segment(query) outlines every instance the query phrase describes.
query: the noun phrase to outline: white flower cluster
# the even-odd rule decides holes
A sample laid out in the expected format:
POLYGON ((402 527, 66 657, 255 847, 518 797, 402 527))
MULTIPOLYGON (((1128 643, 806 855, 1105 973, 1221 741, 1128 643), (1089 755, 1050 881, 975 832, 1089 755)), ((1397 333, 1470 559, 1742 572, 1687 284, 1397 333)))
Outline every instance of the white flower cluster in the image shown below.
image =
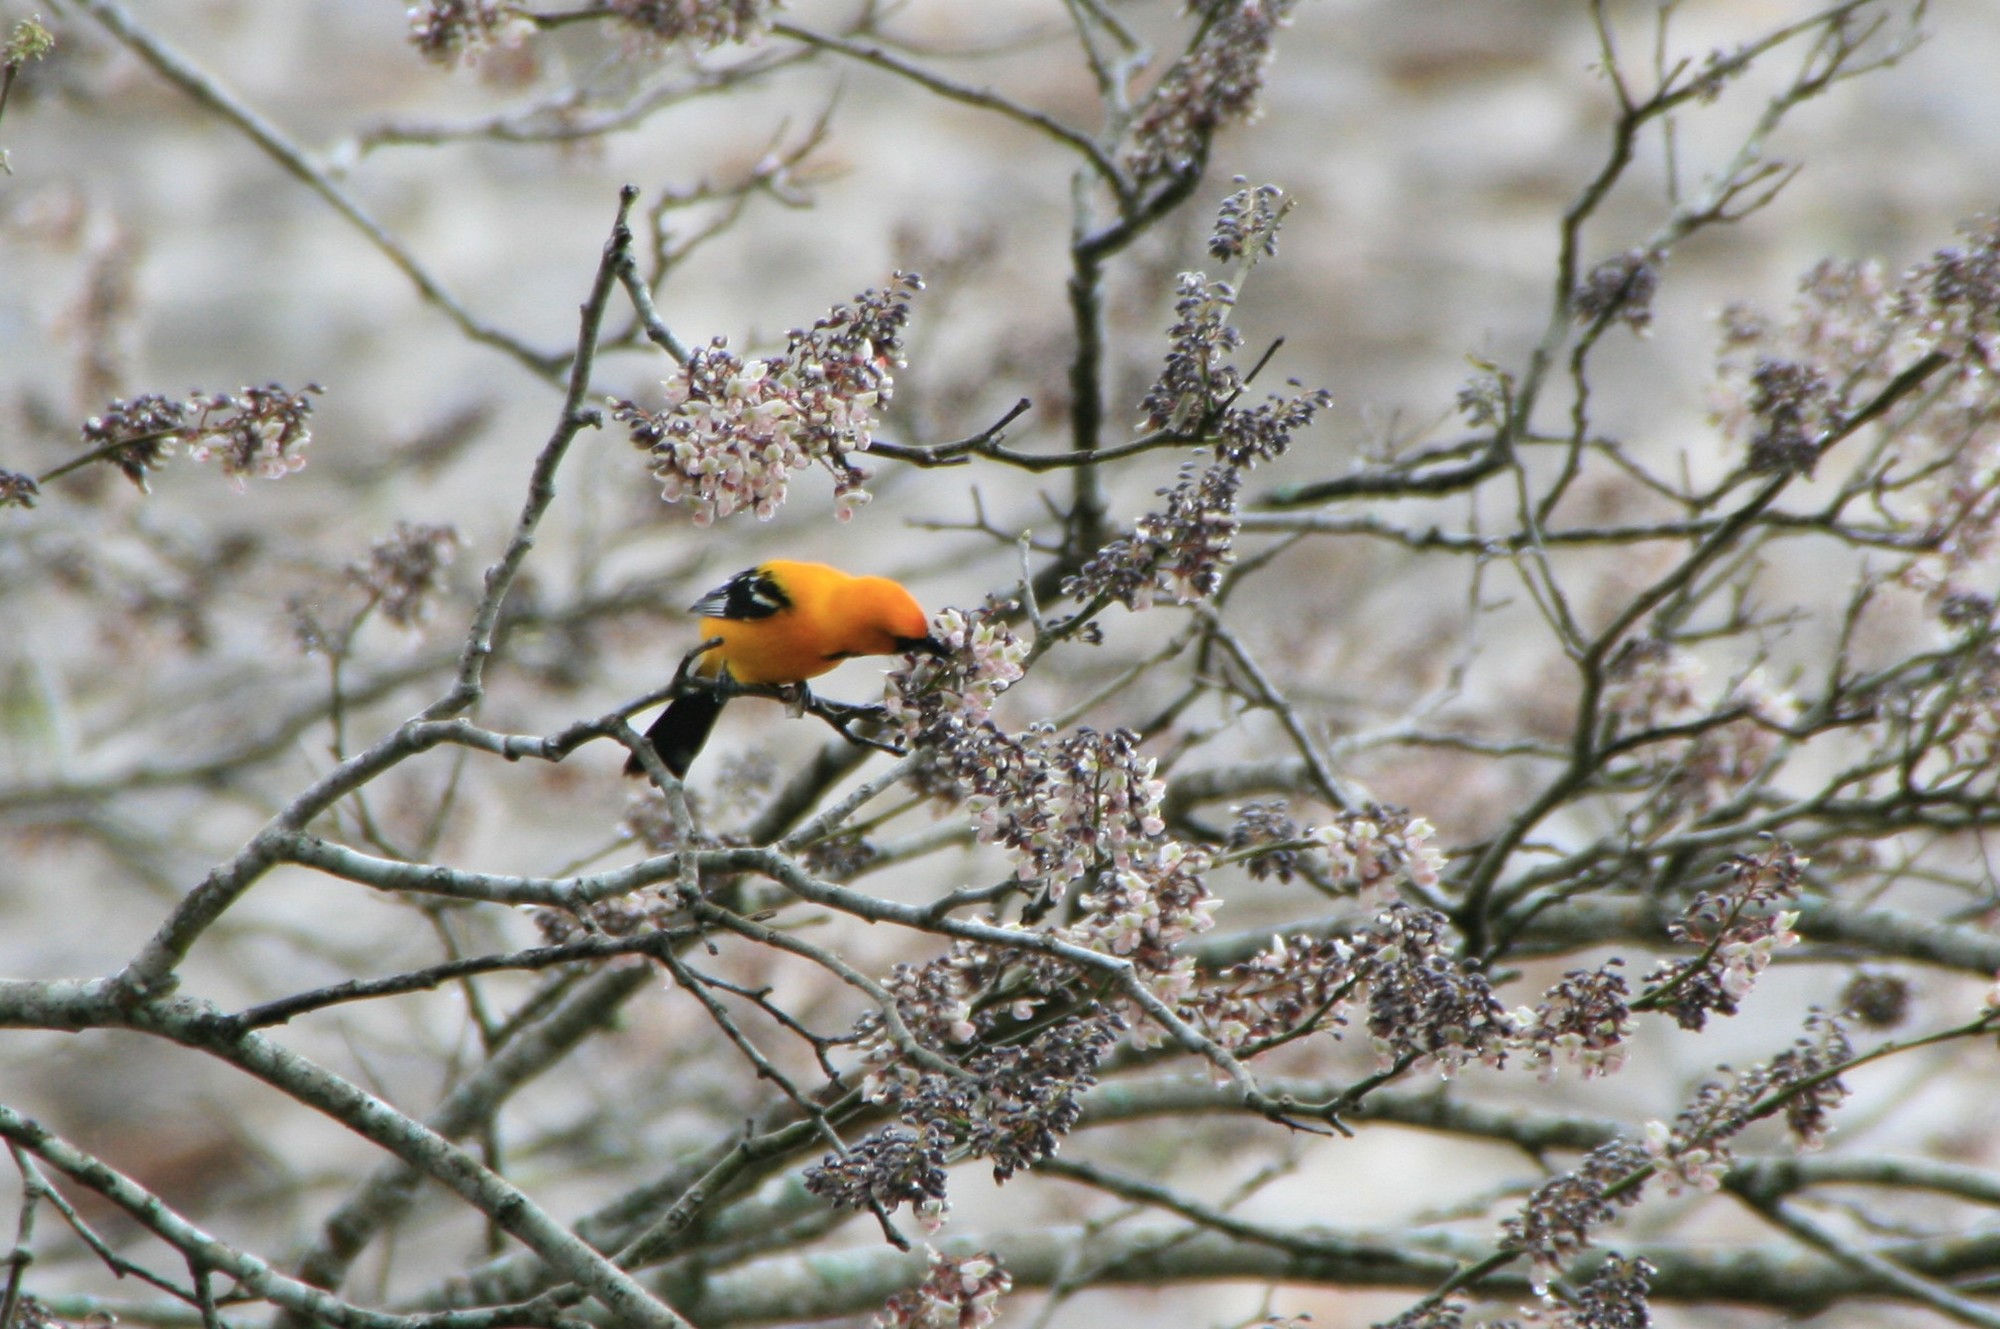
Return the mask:
POLYGON ((957 1259, 931 1249, 929 1275, 921 1285, 896 1295, 872 1321, 873 1329, 982 1329, 998 1320, 998 1299, 1012 1288, 1012 1279, 990 1252, 957 1259))
POLYGON ((190 444, 186 452, 190 460, 197 462, 219 461, 233 489, 244 492, 246 475, 274 481, 303 470, 308 460, 301 450, 310 440, 310 435, 302 432, 295 433, 283 422, 264 420, 239 437, 226 440, 203 439, 190 444))
POLYGON ((872 445, 877 412, 893 396, 893 368, 901 365, 900 332, 907 320, 909 301, 923 284, 915 275, 898 273, 887 289, 866 291, 806 328, 792 331, 782 356, 748 360, 729 350, 723 337, 691 352, 680 372, 664 384, 666 405, 655 413, 623 399, 612 401, 614 418, 627 425, 633 444, 648 451, 666 502, 690 501, 700 526, 744 510, 768 519, 786 499, 790 474, 817 462, 835 478, 835 516, 844 521, 870 496, 861 486, 867 475, 848 458, 872 445))
POLYGON ((667 404, 652 420, 659 436, 651 445, 653 470, 667 502, 691 501, 698 526, 746 509, 768 520, 787 497, 790 474, 820 460, 836 475, 836 516, 843 520, 870 497, 842 453, 865 450, 871 441, 875 410, 893 387, 885 365, 876 388, 844 396, 831 388, 821 367, 782 360, 738 359, 720 339, 692 353, 684 372, 666 384, 667 404))
POLYGON ((1666 1186, 1669 1194, 1677 1195, 1690 1188, 1708 1194, 1719 1190, 1732 1161, 1728 1148, 1718 1145, 1712 1148, 1702 1144, 1685 1144, 1677 1140, 1673 1129, 1663 1121, 1653 1120, 1646 1124, 1644 1145, 1646 1152, 1666 1186))
POLYGON ((885 706, 911 746, 933 763, 932 790, 956 801, 970 817, 979 839, 1008 849, 1023 882, 1047 877, 1049 890, 1058 896, 1086 872, 1106 865, 1122 871, 1130 867, 1132 852, 1158 838, 1165 828, 1159 809, 1165 785, 1154 776, 1154 759, 1139 755, 1137 737, 1126 730, 1057 732, 1049 723, 1036 724, 1018 735, 1005 732, 989 719, 993 698, 1020 676, 1027 649, 989 611, 965 615, 946 612, 933 627, 949 650, 945 657, 926 657, 890 674, 885 706))
POLYGON ((1732 1000, 1739 1001, 1752 990, 1757 976, 1769 965, 1774 955, 1799 943, 1799 935, 1792 930, 1799 916, 1797 911, 1782 911, 1774 916, 1766 926, 1747 930, 1750 935, 1734 935, 1719 946, 1715 957, 1719 967, 1718 983, 1732 1000))
MULTIPOLYGON (((1193 957, 1180 951, 1181 943, 1212 928, 1220 899, 1208 892, 1203 875, 1211 865, 1206 851, 1165 837, 1142 852, 1128 855, 1126 866, 1100 874, 1098 886, 1084 900, 1085 912, 1077 924, 1061 931, 1065 939, 1091 949, 1129 958, 1151 992, 1169 1005, 1179 1005, 1193 993, 1198 978, 1193 957)), ((1135 1041, 1144 1046, 1156 1040, 1160 1032, 1137 1011, 1128 1013, 1135 1041)))
MULTIPOLYGON (((1565 1062, 1577 1065, 1586 1079, 1615 1074, 1623 1068, 1630 1052, 1623 1042, 1608 1043, 1597 1040, 1582 1032, 1568 1031, 1556 1035, 1545 1043, 1529 1043, 1527 1068, 1537 1070, 1539 1081, 1552 1084, 1557 1077, 1560 1065, 1565 1062)), ((1523 1007, 1515 1013, 1517 1022, 1532 1018, 1533 1012, 1523 1007)))
POLYGON ((1474 1063, 1501 1068, 1518 1034, 1513 1015, 1499 1002, 1486 975, 1457 955, 1447 936, 1448 920, 1436 911, 1395 902, 1378 915, 1359 947, 1369 1006, 1368 1026, 1372 1046, 1383 1069, 1408 1059, 1413 1067, 1431 1068, 1447 1079, 1474 1063))
POLYGON ((1027 731, 1022 776, 1012 787, 974 793, 965 803, 980 839, 1007 847, 1015 853, 1019 878, 1054 877, 1056 885, 1077 879, 1104 858, 1122 872, 1132 868, 1132 851, 1161 836, 1165 824, 1158 812, 1165 785, 1153 775, 1155 761, 1127 750, 1127 734, 1100 735, 1088 730, 1064 737, 1046 728, 1027 731))
POLYGON ((1352 815, 1313 829, 1307 834, 1324 852, 1330 873, 1335 879, 1356 882, 1362 902, 1372 907, 1380 905, 1388 887, 1401 876, 1421 890, 1437 887, 1446 858, 1431 842, 1436 830, 1426 819, 1383 807, 1352 815))
POLYGON ((986 722, 998 696, 1022 677, 1029 648, 998 616, 945 609, 932 620, 932 636, 949 648, 952 664, 933 657, 919 657, 910 673, 892 672, 885 684, 884 706, 892 722, 910 736, 922 716, 914 698, 920 695, 943 705, 968 725, 986 722))
POLYGON ((1554 1082, 1563 1063, 1578 1065, 1585 1079, 1613 1074, 1622 1069, 1628 1058, 1632 1013, 1626 999, 1628 988, 1615 960, 1596 969, 1574 969, 1548 990, 1538 1008, 1518 1007, 1513 1016, 1518 1032, 1517 1045, 1528 1069, 1537 1070, 1543 1083, 1554 1082))

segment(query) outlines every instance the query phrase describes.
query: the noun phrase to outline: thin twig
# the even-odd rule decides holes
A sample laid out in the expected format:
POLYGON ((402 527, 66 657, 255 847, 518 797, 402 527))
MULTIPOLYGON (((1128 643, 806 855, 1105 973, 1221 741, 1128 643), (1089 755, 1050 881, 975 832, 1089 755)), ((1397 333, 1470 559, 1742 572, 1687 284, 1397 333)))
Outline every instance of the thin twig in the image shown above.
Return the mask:
POLYGON ((319 195, 410 279, 425 299, 441 310, 471 339, 504 352, 542 379, 554 381, 561 371, 567 357, 540 351, 476 317, 417 257, 368 213, 359 202, 277 127, 135 19, 117 0, 75 0, 76 4, 184 93, 232 123, 280 166, 319 195))

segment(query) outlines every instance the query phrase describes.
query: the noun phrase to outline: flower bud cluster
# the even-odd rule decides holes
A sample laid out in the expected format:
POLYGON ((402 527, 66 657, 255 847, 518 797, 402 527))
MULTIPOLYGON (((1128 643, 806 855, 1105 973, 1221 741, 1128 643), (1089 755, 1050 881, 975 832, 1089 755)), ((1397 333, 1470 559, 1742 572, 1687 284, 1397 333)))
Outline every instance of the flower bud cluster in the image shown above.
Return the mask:
POLYGON ((1209 279, 1204 273, 1191 271, 1178 274, 1175 321, 1167 332, 1172 345, 1161 374, 1139 404, 1145 427, 1196 435, 1242 392, 1244 378, 1231 359, 1243 343, 1242 333, 1228 321, 1236 302, 1236 292, 1227 282, 1209 279))
POLYGON ((916 1287, 893 1295, 872 1321, 873 1329, 984 1329, 998 1320, 998 1299, 1011 1289, 1012 1281, 995 1254, 986 1252, 966 1257, 949 1257, 933 1249, 929 1251, 930 1268, 927 1278, 916 1287))
POLYGON ((647 453, 666 502, 690 501, 698 526, 747 509, 768 520, 786 499, 791 474, 817 462, 835 479, 835 516, 844 520, 870 496, 862 486, 867 474, 849 457, 870 447, 877 413, 893 396, 893 368, 901 366, 901 334, 909 315, 909 302, 923 286, 916 276, 897 272, 888 290, 868 290, 805 329, 791 331, 784 355, 770 359, 743 358, 729 349, 723 337, 692 351, 678 374, 665 383, 666 405, 656 413, 625 399, 612 401, 613 418, 626 425, 633 444, 647 453))
POLYGON ((1167 500, 1163 511, 1141 516, 1131 532, 1109 542, 1064 583, 1063 593, 1071 599, 1086 602, 1104 595, 1136 611, 1161 603, 1187 604, 1208 598, 1220 587, 1223 569, 1234 562, 1234 540, 1240 524, 1236 513, 1240 470, 1224 463, 1202 467, 1189 463, 1183 466, 1176 484, 1156 492, 1167 500))
POLYGON ((1181 1005, 1182 1014, 1232 1052, 1241 1052, 1257 1045, 1289 1037, 1309 1027, 1325 1031, 1338 1038, 1347 1021, 1345 1009, 1360 985, 1355 948, 1343 938, 1279 937, 1263 951, 1204 982, 1181 1005))
POLYGON ((1706 1080, 1671 1124, 1655 1121, 1647 1125, 1644 1149, 1673 1194, 1689 1188, 1710 1193, 1719 1188, 1733 1160, 1730 1141, 1756 1119, 1780 1112, 1790 1135, 1801 1150, 1820 1148, 1831 1128, 1830 1114, 1850 1093, 1836 1071, 1853 1057, 1851 1044, 1840 1021, 1817 1011, 1809 1018, 1805 1035, 1771 1061, 1729 1073, 1728 1081, 1706 1080))
POLYGON ((368 593, 373 604, 385 618, 401 627, 416 627, 427 621, 439 596, 445 591, 445 574, 461 544, 455 529, 448 525, 411 524, 399 521, 390 535, 372 545, 367 563, 348 568, 349 576, 368 593))
MULTIPOLYGON (((1128 854, 1124 865, 1099 872, 1095 887, 1082 898, 1080 918, 1058 934, 1080 946, 1129 959, 1155 996, 1176 1005, 1193 993, 1196 978, 1193 958, 1180 953, 1180 944, 1213 927, 1213 912, 1222 903, 1207 888, 1204 876, 1211 863, 1205 851, 1166 837, 1128 854)), ((1150 1038, 1155 1030, 1135 1016, 1135 1026, 1150 1038)))
POLYGON ((1434 1066, 1447 1077, 1475 1061, 1497 1068, 1504 1064, 1514 1033, 1511 1015, 1497 998, 1487 977, 1458 956, 1446 937, 1447 919, 1436 911, 1395 902, 1380 916, 1358 942, 1358 966, 1367 990, 1369 1031, 1379 1059, 1386 1066, 1407 1058, 1417 1067, 1434 1066))
POLYGON ((1910 273, 1898 298, 1899 312, 1916 323, 1925 343, 1989 373, 2000 364, 2000 216, 1987 216, 1965 227, 1965 243, 1940 250, 1910 273))
POLYGON ((1016 735, 1001 730, 989 717, 994 696, 1017 677, 1026 651, 990 610, 941 617, 935 627, 950 651, 949 657, 920 659, 889 675, 887 709, 913 750, 923 754, 928 767, 921 779, 933 792, 965 805, 980 840, 1009 850, 1021 881, 1043 881, 1051 895, 1060 896, 1071 882, 1101 867, 1130 868, 1133 853, 1164 832, 1159 805, 1165 786, 1153 776, 1153 759, 1138 754, 1138 737, 1127 730, 1060 732, 1045 722, 1016 735))
POLYGON ((1594 323, 1602 319, 1615 318, 1625 323, 1634 334, 1643 336, 1650 330, 1663 255, 1660 251, 1634 248, 1606 259, 1594 266, 1572 295, 1572 309, 1579 322, 1594 323))
POLYGON ((1543 1289, 1564 1264, 1590 1245, 1593 1231, 1609 1223, 1620 1209, 1637 1204, 1642 1189, 1638 1184, 1612 1189, 1650 1161, 1646 1150, 1630 1140, 1616 1140, 1590 1151, 1575 1170, 1558 1175, 1535 1189, 1525 1202, 1519 1215, 1503 1221, 1502 1248, 1526 1254, 1534 1266, 1534 1281, 1543 1289))
POLYGON ((1563 1060, 1579 1065, 1585 1079, 1617 1072, 1626 1062, 1633 1015, 1627 1002, 1628 986, 1616 969, 1621 962, 1615 958, 1597 969, 1568 971, 1533 1010, 1524 1008, 1514 1014, 1528 1068, 1540 1070, 1543 1081, 1552 1083, 1563 1060))
MULTIPOLYGON (((726 44, 751 42, 768 31, 771 13, 780 7, 781 0, 602 0, 592 13, 618 23, 651 42, 681 42, 704 51, 726 44)), ((538 29, 520 5, 499 0, 423 0, 408 7, 409 38, 425 58, 446 66, 473 59, 487 47, 524 40, 538 29)))
POLYGON ((1237 806, 1237 820, 1228 833, 1226 845, 1256 880, 1274 877, 1288 884, 1295 875, 1306 875, 1323 889, 1352 891, 1370 908, 1383 904, 1389 886, 1404 880, 1424 892, 1438 887, 1446 858, 1432 843, 1436 831, 1427 820, 1395 806, 1377 805, 1341 813, 1325 825, 1304 828, 1290 817, 1284 800, 1237 806))
POLYGON ((1323 853, 1331 880, 1344 886, 1350 883, 1365 904, 1378 905, 1391 885, 1400 879, 1425 892, 1438 886, 1446 859, 1431 842, 1437 832, 1426 819, 1394 806, 1372 805, 1359 811, 1341 813, 1333 821, 1310 830, 1307 835, 1323 853))
POLYGON ((1698 948, 1698 954, 1683 963, 1662 962, 1646 976, 1648 1005, 1671 1013, 1682 1028, 1699 1031, 1711 1013, 1732 1016, 1776 953, 1797 944, 1797 912, 1773 907, 1798 895, 1807 861, 1788 845, 1778 844, 1760 854, 1734 856, 1720 870, 1734 877, 1729 889, 1698 894, 1679 918, 1667 926, 1671 938, 1698 948))
POLYGON ((179 447, 195 462, 215 461, 239 492, 245 477, 277 479, 305 468, 303 450, 312 440, 307 421, 312 409, 311 397, 324 391, 315 383, 294 394, 277 384, 243 387, 232 393, 192 393, 178 400, 150 393, 128 401, 118 400, 82 425, 82 441, 144 490, 148 473, 179 447))
POLYGON ((652 39, 664 42, 686 42, 702 50, 727 44, 751 42, 768 31, 771 12, 780 7, 781 0, 603 0, 605 10, 652 39))
POLYGON ((0 468, 0 508, 12 506, 31 508, 36 505, 40 491, 36 480, 28 474, 0 468))
POLYGON ((1208 244, 1208 252, 1219 261, 1253 263, 1262 258, 1275 256, 1280 223, 1295 202, 1278 187, 1269 183, 1251 189, 1241 176, 1235 180, 1241 187, 1223 199, 1208 244))
MULTIPOLYGON (((987 1160, 998 1183, 1052 1155, 1081 1115, 1080 1096, 1097 1082, 1097 1068, 1126 1027, 1117 1014, 1093 1007, 1030 1033, 1019 1019, 1007 1024, 990 1015, 981 1021, 989 1041, 960 1056, 957 1075, 896 1060, 876 1067, 866 1087, 872 1100, 892 1109, 899 1120, 841 1153, 829 1154, 805 1173, 805 1188, 839 1206, 893 1209, 905 1201, 916 1206, 945 1200, 945 1164, 961 1156, 987 1160)), ((860 1032, 877 1058, 896 1055, 880 1034, 880 1019, 871 1017, 860 1032)), ((913 1025, 938 1022, 899 1000, 900 1013, 913 1025)))
POLYGON ((1194 44, 1162 77, 1136 110, 1124 165, 1141 183, 1188 171, 1206 160, 1209 142, 1222 125, 1254 115, 1278 30, 1285 24, 1292 0, 1204 0, 1188 7, 1202 12, 1203 25, 1194 44))

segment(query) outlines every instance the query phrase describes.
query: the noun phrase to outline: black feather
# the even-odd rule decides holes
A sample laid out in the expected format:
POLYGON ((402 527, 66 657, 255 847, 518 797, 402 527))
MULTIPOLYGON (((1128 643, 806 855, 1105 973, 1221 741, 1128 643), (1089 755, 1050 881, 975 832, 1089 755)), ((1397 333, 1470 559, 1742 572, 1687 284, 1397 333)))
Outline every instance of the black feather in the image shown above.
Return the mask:
MULTIPOLYGON (((645 735, 669 771, 677 778, 684 778, 695 757, 704 745, 727 699, 723 693, 705 688, 676 699, 657 717, 645 735)), ((625 770, 628 775, 642 774, 643 769, 635 755, 628 759, 625 770)))

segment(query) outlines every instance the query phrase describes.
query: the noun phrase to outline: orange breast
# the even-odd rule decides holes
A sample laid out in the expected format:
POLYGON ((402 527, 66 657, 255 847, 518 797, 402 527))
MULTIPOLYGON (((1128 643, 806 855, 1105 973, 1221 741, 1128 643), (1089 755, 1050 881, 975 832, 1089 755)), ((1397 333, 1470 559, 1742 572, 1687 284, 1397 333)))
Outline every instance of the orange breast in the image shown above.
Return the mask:
POLYGON ((757 620, 703 619, 701 625, 703 639, 721 637, 724 643, 706 658, 720 660, 740 683, 762 685, 800 682, 828 672, 840 662, 840 657, 828 658, 828 639, 802 620, 796 610, 757 620))

